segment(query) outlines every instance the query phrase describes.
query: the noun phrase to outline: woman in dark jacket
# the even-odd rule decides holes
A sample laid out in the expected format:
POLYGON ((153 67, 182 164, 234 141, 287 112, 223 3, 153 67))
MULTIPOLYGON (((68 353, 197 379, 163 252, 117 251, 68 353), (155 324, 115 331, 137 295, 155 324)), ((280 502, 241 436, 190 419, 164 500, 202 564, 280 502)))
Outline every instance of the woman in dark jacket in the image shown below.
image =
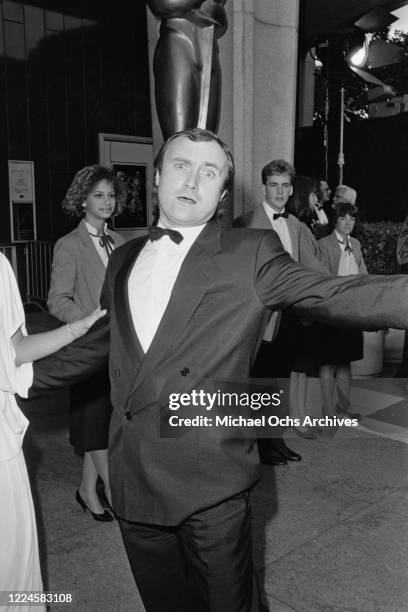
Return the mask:
MULTIPOLYGON (((94 165, 83 168, 76 174, 61 205, 65 213, 81 219, 77 228, 56 242, 54 251, 50 289, 48 297, 48 308, 53 315, 62 321, 69 323, 84 317, 98 307, 109 256, 114 249, 124 243, 124 238, 119 234, 108 229, 107 222, 113 214, 117 214, 121 209, 125 194, 125 187, 109 168, 94 165)), ((113 516, 103 508, 96 491, 97 477, 101 477, 105 486, 105 494, 109 505, 111 501, 108 471, 107 451, 109 425, 111 413, 109 379, 108 373, 104 371, 95 375, 90 379, 71 388, 70 441, 78 453, 84 455, 82 478, 75 498, 84 510, 88 509, 97 521, 111 521, 113 516)))
MULTIPOLYGON (((363 336, 361 331, 339 329, 323 326, 320 361, 321 365, 319 375, 323 396, 323 408, 326 416, 333 417, 336 413, 359 419, 361 415, 349 412, 349 400, 351 376, 350 362, 363 358, 363 336), (335 407, 334 400, 335 387, 337 387, 338 401, 335 407)), ((332 233, 318 241, 322 256, 322 261, 333 275, 346 276, 357 274, 368 274, 363 258, 359 241, 349 235, 353 231, 358 210, 354 205, 347 203, 341 203, 335 208, 334 219, 335 226, 332 233)), ((335 428, 328 430, 335 434, 335 428)))

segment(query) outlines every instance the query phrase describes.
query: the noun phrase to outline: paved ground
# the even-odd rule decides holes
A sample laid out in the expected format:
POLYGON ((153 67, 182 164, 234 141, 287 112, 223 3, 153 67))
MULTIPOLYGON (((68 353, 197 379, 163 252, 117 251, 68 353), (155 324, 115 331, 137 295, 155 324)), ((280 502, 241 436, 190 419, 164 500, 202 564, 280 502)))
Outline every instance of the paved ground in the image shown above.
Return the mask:
MULTIPOLYGON (((362 383, 353 390, 353 405, 370 418, 363 420, 364 429, 350 431, 339 430, 334 440, 319 437, 315 442, 287 436, 287 443, 303 455, 302 463, 276 468, 264 468, 262 479, 253 494, 253 522, 256 566, 271 611, 278 612, 406 612, 408 608, 408 460, 407 411, 401 399, 407 393, 402 382, 381 381, 377 387, 362 383)), ((51 398, 42 406, 24 407, 32 423, 24 446, 30 470, 38 520, 44 580, 47 590, 73 593, 75 604, 68 609, 78 612, 140 612, 144 610, 134 586, 124 553, 116 523, 99 524, 83 512, 73 498, 79 479, 81 462, 68 445, 66 405, 62 398, 51 398)), ((318 387, 313 386, 311 396, 311 410, 317 414, 320 402, 318 387)), ((50 610, 63 609, 55 606, 50 610)))

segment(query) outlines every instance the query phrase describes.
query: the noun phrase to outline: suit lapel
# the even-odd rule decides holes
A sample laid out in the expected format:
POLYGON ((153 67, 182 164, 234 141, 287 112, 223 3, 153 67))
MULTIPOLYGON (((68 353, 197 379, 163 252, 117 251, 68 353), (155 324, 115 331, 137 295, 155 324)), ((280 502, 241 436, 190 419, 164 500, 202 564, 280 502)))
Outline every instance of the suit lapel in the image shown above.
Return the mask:
POLYGON ((153 339, 134 381, 130 396, 134 393, 148 373, 152 371, 157 363, 170 351, 185 328, 212 282, 216 268, 212 256, 221 249, 220 241, 221 229, 216 223, 210 221, 203 230, 188 252, 185 258, 173 288, 168 305, 153 339))
POLYGON ((287 225, 292 245, 292 258, 299 262, 299 226, 296 218, 289 214, 287 221, 287 225))
POLYGON ((128 279, 134 263, 147 241, 148 237, 146 236, 141 239, 137 240, 133 248, 128 251, 115 278, 114 293, 114 300, 119 330, 123 343, 132 362, 135 362, 135 355, 141 362, 145 355, 135 330, 130 310, 128 291, 128 279))

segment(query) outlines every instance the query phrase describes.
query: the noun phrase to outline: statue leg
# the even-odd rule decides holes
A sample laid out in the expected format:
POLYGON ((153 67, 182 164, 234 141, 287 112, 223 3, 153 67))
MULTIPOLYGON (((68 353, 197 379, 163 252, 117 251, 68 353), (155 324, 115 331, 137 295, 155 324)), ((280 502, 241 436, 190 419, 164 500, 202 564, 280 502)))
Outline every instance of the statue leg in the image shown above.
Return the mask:
POLYGON ((161 36, 156 48, 154 62, 156 108, 163 135, 165 139, 175 132, 197 126, 200 101, 200 67, 197 61, 197 56, 194 42, 185 35, 177 31, 167 30, 161 36))

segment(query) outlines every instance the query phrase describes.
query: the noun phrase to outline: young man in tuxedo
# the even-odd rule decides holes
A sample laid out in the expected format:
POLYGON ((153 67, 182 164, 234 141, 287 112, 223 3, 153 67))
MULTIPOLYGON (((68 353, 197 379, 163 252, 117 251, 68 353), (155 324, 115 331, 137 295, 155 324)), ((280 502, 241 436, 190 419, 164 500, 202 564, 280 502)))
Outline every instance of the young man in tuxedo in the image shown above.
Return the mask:
MULTIPOLYGON (((301 249, 302 224, 296 217, 286 211, 286 205, 293 192, 292 182, 295 175, 294 167, 286 161, 281 159, 275 159, 264 166, 261 173, 264 196, 263 202, 247 214, 236 219, 234 223, 234 227, 244 227, 262 229, 273 229, 278 234, 284 248, 296 261, 300 261, 301 249)), ((293 359, 293 342, 289 341, 293 334, 292 326, 297 324, 292 315, 282 314, 275 312, 271 316, 263 335, 262 342, 252 369, 252 376, 256 378, 288 378, 290 374, 290 364, 293 359)), ((289 461, 301 461, 301 456, 289 448, 282 437, 276 434, 273 438, 259 438, 257 442, 261 462, 266 465, 285 465, 289 461)))
POLYGON ((171 394, 191 393, 204 380, 245 380, 266 321, 266 312, 294 306, 300 314, 326 322, 367 328, 408 327, 408 310, 399 305, 408 303, 408 281, 407 277, 329 278, 295 262, 284 249, 276 232, 245 229, 223 229, 212 220, 220 202, 232 186, 233 160, 228 148, 212 133, 194 129, 170 136, 157 157, 155 179, 160 210, 159 228, 116 249, 109 262, 101 303, 108 311, 107 319, 69 348, 35 364, 37 390, 74 382, 101 367, 109 354, 113 409, 109 446, 111 495, 132 570, 147 612, 254 612, 259 609, 252 565, 249 493, 259 476, 258 455, 254 439, 231 437, 218 427, 192 427, 169 437, 160 436, 160 426, 171 394))

